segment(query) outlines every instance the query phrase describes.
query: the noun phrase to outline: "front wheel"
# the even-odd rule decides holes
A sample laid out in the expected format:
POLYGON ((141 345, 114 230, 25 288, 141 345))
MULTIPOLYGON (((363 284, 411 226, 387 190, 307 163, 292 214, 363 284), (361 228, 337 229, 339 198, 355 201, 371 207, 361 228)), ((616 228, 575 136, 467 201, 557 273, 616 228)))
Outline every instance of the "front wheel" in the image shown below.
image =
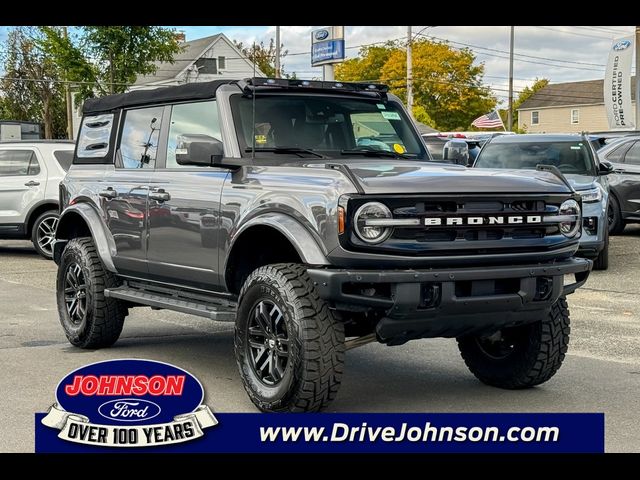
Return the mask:
POLYGON ((55 238, 55 234, 59 217, 58 212, 54 210, 50 210, 43 213, 37 217, 33 224, 31 235, 31 240, 38 254, 47 259, 53 259, 53 242, 55 238))
POLYGON ((620 205, 616 197, 610 193, 608 206, 607 211, 607 217, 609 229, 610 234, 614 235, 622 233, 625 227, 625 223, 623 219, 620 205))
POLYGON ((335 319, 327 305, 319 296, 303 265, 292 264, 275 264, 257 268, 247 279, 240 293, 235 332, 235 354, 244 387, 253 403, 261 410, 268 412, 286 411, 290 412, 319 411, 326 407, 336 396, 341 382, 345 354, 344 325, 335 319))
POLYGON ((561 366, 568 348, 570 327, 569 311, 565 298, 561 297, 539 321, 521 326, 505 328, 491 334, 469 335, 458 338, 458 345, 461 355, 470 371, 483 383, 504 389, 521 389, 531 387, 545 382, 551 378, 561 366))
POLYGON ((605 237, 604 246, 598 255, 594 260, 594 264, 593 269, 596 270, 607 270, 609 265, 609 232, 605 229, 605 237))

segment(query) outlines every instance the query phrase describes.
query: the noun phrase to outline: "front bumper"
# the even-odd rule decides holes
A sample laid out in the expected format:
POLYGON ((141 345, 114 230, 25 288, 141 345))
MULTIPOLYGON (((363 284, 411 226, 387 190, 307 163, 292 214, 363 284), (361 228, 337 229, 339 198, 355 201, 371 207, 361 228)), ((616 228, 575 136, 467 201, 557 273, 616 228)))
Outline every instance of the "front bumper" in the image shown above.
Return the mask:
POLYGON ((456 337, 467 333, 516 325, 539 320, 561 296, 570 294, 585 283, 592 267, 590 259, 571 258, 556 263, 532 265, 416 270, 379 270, 309 269, 308 272, 321 298, 325 299, 332 307, 342 311, 360 311, 374 309, 384 312, 376 327, 377 338, 383 343, 398 344, 413 338, 434 337, 456 337), (575 281, 565 286, 563 277, 568 274, 575 274, 575 281))

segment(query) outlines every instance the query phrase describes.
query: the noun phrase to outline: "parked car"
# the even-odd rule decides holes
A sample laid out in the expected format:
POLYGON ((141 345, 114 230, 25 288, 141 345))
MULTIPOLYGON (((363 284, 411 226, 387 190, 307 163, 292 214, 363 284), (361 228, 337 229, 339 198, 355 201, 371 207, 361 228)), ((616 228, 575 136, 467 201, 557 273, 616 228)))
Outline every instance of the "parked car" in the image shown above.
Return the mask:
POLYGON ((451 162, 451 159, 444 159, 444 148, 448 141, 455 140, 465 141, 468 146, 468 158, 471 163, 475 160, 482 146, 487 139, 497 134, 503 134, 502 132, 498 133, 494 133, 484 134, 476 131, 476 135, 467 135, 463 133, 433 134, 422 134, 422 138, 433 160, 444 162, 451 162))
POLYGON ((59 185, 70 165, 73 157, 74 143, 69 141, 47 141, 32 140, 22 141, 0 142, 0 239, 30 239, 38 253, 48 259, 52 259, 52 244, 58 220, 59 200, 59 185))
POLYGON ((513 169, 522 169, 535 170, 539 164, 555 166, 582 197, 583 232, 580 241, 579 255, 594 259, 594 269, 603 270, 608 269, 609 235, 607 211, 609 196, 608 174, 613 170, 611 164, 599 160, 588 138, 584 135, 580 136, 573 134, 527 134, 495 137, 486 142, 474 164, 474 168, 513 169))
POLYGON ((609 224, 609 230, 611 234, 618 234, 622 232, 627 224, 640 222, 640 135, 621 137, 607 145, 597 152, 599 159, 610 162, 613 166, 613 174, 609 177, 610 195, 608 218, 609 224))
POLYGON ((262 411, 318 411, 334 400, 342 379, 346 350, 373 341, 391 346, 422 338, 457 338, 459 350, 472 373, 484 383, 507 389, 527 388, 548 381, 560 367, 567 349, 570 318, 565 297, 586 282, 593 262, 574 257, 582 228, 580 195, 550 172, 489 172, 432 162, 401 100, 384 85, 257 78, 238 81, 221 80, 87 99, 73 165, 61 186, 62 211, 53 254, 58 265, 57 300, 61 324, 70 344, 89 349, 111 346, 118 338, 130 308, 148 306, 235 322, 234 353, 248 398, 262 411), (111 203, 124 201, 128 211, 145 211, 162 204, 176 221, 156 225, 143 216, 134 222, 106 224, 104 219, 111 203), (122 248, 112 239, 133 228, 144 241, 122 248), (568 273, 576 280, 564 283, 568 273))

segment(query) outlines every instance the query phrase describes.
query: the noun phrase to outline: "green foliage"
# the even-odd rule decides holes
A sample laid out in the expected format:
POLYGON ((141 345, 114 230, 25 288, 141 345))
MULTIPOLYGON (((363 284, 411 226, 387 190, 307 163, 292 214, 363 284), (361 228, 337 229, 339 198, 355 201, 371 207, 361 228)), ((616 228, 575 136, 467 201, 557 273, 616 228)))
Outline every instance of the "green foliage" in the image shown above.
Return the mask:
POLYGON ((414 105, 413 110, 413 116, 415 120, 428 126, 436 129, 435 123, 426 110, 422 105, 414 105))
MULTIPOLYGON (((245 45, 241 42, 233 40, 234 45, 244 56, 254 63, 259 70, 267 77, 276 77, 275 65, 276 49, 274 38, 272 38, 267 46, 262 42, 258 44, 245 45)), ((281 58, 281 77, 296 79, 295 72, 290 75, 285 73, 283 68, 282 59, 287 55, 288 51, 283 49, 283 44, 281 44, 280 56, 281 58)))
POLYGON ((4 76, 0 86, 2 93, 0 100, 0 117, 3 119, 21 121, 33 121, 43 124, 45 139, 66 138, 66 109, 64 101, 64 86, 60 81, 60 70, 53 60, 40 48, 39 43, 43 36, 43 30, 38 27, 18 27, 9 31, 6 43, 6 49, 3 61, 4 76))
POLYGON ((513 130, 519 133, 526 133, 527 126, 523 124, 523 129, 518 128, 518 109, 525 101, 531 97, 538 91, 546 87, 549 83, 549 79, 536 77, 534 82, 531 87, 525 87, 519 94, 517 98, 513 103, 514 121, 513 130))
MULTIPOLYGON (((485 65, 475 63, 475 55, 468 49, 453 49, 449 44, 420 39, 412 44, 414 106, 422 107, 431 119, 430 125, 441 130, 467 129, 475 118, 490 111, 495 107, 496 101, 488 88, 481 83, 485 65)), ((382 46, 366 47, 360 50, 360 58, 348 60, 336 68, 336 78, 345 81, 368 81, 377 80, 388 84, 392 92, 404 100, 406 99, 406 48, 396 43, 389 43, 382 46)))

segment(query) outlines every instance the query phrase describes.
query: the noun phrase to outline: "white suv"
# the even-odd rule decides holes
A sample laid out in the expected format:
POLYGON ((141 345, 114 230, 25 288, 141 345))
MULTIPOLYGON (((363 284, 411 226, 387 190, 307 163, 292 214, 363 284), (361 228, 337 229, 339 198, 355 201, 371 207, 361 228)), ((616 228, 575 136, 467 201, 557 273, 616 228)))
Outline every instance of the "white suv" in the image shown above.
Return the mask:
POLYGON ((38 253, 48 259, 52 258, 52 244, 58 220, 59 200, 59 183, 64 177, 71 163, 75 146, 73 141, 22 141, 0 142, 0 239, 31 239, 38 253))

